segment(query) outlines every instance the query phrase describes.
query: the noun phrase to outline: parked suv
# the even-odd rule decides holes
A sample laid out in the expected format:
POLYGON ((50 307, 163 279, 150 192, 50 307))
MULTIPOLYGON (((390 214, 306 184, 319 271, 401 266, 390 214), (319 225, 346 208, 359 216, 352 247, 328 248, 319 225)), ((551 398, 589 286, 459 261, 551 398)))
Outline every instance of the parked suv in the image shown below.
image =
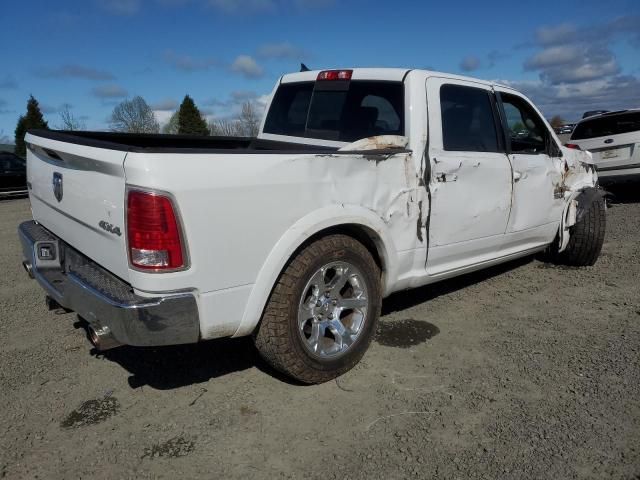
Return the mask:
POLYGON ((581 120, 577 125, 572 134, 568 145, 591 152, 596 170, 601 184, 612 183, 624 180, 635 180, 640 179, 640 109, 627 110, 607 113, 581 120))

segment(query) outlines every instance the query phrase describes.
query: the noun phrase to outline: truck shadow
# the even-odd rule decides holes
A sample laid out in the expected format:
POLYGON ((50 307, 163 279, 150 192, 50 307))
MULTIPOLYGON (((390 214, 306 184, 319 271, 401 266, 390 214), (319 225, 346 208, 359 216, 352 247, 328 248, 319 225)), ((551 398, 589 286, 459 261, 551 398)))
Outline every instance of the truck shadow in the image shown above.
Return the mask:
POLYGON ((250 337, 234 339, 227 338, 202 342, 196 344, 159 347, 136 347, 124 346, 103 352, 91 351, 94 355, 103 357, 118 364, 131 374, 127 381, 132 389, 147 386, 161 390, 170 390, 189 385, 207 382, 212 379, 252 368, 262 362, 257 353, 250 337))
MULTIPOLYGON (((132 389, 147 386, 161 390, 170 390, 193 384, 202 383, 237 372, 255 368, 286 383, 299 385, 273 369, 262 360, 249 337, 235 339, 227 338, 202 342, 198 344, 148 348, 124 346, 103 352, 92 351, 93 355, 100 356, 118 364, 131 374, 128 381, 132 389)), ((401 312, 431 299, 457 291, 512 270, 530 262, 534 257, 528 257, 423 287, 394 294, 382 302, 382 317, 395 312, 401 312)), ((396 327, 401 328, 405 323, 400 322, 396 327)), ((393 332, 397 336, 402 336, 402 332, 393 332)), ((406 322, 407 328, 413 327, 406 322)), ((436 327, 433 334, 437 334, 436 327)))

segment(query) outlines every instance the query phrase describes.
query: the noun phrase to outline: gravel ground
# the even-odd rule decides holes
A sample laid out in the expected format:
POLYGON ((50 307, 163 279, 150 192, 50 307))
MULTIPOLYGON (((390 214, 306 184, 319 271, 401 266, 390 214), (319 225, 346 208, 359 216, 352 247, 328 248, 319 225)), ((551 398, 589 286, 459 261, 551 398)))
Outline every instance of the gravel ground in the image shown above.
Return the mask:
POLYGON ((247 339, 213 341, 193 346, 152 349, 119 348, 98 356, 92 351, 75 315, 46 311, 42 290, 22 272, 16 226, 30 215, 27 200, 0 201, 1 280, 0 301, 0 476, 8 478, 310 478, 370 479, 375 478, 640 479, 640 246, 640 189, 637 185, 623 193, 609 211, 606 241, 601 258, 594 267, 579 269, 562 268, 527 259, 437 285, 397 295, 385 300, 378 338, 360 365, 337 381, 317 386, 294 386, 262 364, 247 339))

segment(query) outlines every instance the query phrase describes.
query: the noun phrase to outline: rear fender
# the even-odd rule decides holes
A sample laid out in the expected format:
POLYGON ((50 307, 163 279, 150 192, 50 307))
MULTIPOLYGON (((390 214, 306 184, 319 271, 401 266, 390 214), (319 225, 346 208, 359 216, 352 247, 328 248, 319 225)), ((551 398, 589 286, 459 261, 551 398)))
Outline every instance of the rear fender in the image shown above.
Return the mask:
POLYGON ((260 270, 247 302, 241 323, 239 327, 233 336, 237 337, 250 334, 257 326, 272 289, 285 266, 295 252, 306 240, 324 230, 342 225, 357 225, 371 233, 383 265, 384 270, 383 281, 383 292, 387 291, 389 286, 394 284, 398 276, 397 265, 397 256, 393 241, 383 220, 371 210, 359 206, 333 205, 312 212, 295 223, 280 239, 271 251, 260 270))

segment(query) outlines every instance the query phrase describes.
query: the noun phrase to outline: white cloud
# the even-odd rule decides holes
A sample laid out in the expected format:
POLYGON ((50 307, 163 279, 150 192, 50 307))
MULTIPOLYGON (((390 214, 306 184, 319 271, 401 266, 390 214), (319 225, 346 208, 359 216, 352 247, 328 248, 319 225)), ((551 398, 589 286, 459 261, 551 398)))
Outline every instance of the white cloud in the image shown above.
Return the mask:
POLYGON ((581 48, 575 45, 552 46, 543 50, 527 60, 525 63, 525 69, 532 70, 562 65, 575 61, 581 54, 581 48))
POLYGON ((548 46, 555 45, 569 41, 573 41, 576 37, 577 32, 577 28, 573 25, 566 23, 553 26, 545 26, 538 29, 535 35, 537 43, 544 46, 548 46))
POLYGON ((261 77, 264 73, 263 69, 251 56, 245 55, 239 55, 230 66, 231 70, 244 76, 248 78, 257 78, 261 77))
POLYGON ((188 55, 180 54, 168 49, 164 54, 165 61, 176 69, 188 72, 201 71, 207 70, 219 64, 217 60, 211 57, 203 58, 195 58, 188 55))
POLYGON ((594 80, 617 74, 621 71, 614 54, 608 47, 591 43, 548 47, 525 61, 524 68, 529 71, 539 71, 541 79, 553 85, 568 83, 574 83, 594 80))
POLYGON ((467 56, 461 61, 460 66, 461 69, 466 72, 470 72, 478 69, 481 63, 478 57, 474 56, 467 56))
POLYGON ((126 97, 128 93, 124 88, 118 85, 114 84, 108 84, 95 87, 92 90, 92 94, 98 98, 109 99, 114 99, 126 97))
POLYGON ((156 119, 161 127, 165 125, 169 122, 169 120, 173 114, 173 112, 165 110, 153 110, 154 115, 156 119))
POLYGON ((74 64, 66 64, 56 67, 45 67, 39 68, 34 71, 35 75, 41 78, 78 78, 90 80, 111 80, 116 79, 114 75, 107 71, 94 68, 82 65, 74 64))
POLYGON ((6 74, 3 79, 2 77, 0 80, 0 89, 15 89, 19 86, 13 76, 6 74))
POLYGON ((166 99, 150 104, 150 108, 155 111, 167 111, 171 112, 176 110, 178 106, 178 101, 174 99, 166 99))
POLYGON ((572 84, 550 85, 541 80, 527 81, 517 81, 499 80, 498 82, 512 87, 522 92, 529 97, 548 118, 557 114, 569 121, 580 119, 585 111, 602 109, 609 110, 616 110, 632 108, 640 108, 640 79, 632 76, 619 75, 606 78, 572 84))
POLYGON ((262 58, 284 59, 301 60, 309 55, 302 49, 295 46, 288 42, 282 42, 280 43, 271 43, 265 44, 258 48, 257 55, 262 58))
POLYGON ((530 96, 548 116, 559 114, 569 120, 579 119, 584 111, 601 109, 614 110, 640 106, 640 77, 631 75, 621 75, 622 70, 613 49, 615 42, 626 39, 632 44, 640 40, 640 16, 630 15, 598 24, 580 27, 567 23, 539 28, 534 35, 532 46, 538 49, 523 63, 524 71, 538 72, 539 80, 531 82, 516 82, 511 84, 530 96))

